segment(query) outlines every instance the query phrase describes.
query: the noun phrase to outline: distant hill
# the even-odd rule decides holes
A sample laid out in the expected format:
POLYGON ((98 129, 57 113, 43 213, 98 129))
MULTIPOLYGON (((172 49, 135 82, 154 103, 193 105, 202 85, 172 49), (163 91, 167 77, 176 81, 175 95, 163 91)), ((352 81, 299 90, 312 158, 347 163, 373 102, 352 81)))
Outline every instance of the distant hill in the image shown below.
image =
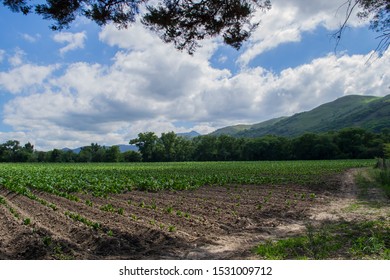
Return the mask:
MULTIPOLYGON (((119 147, 121 153, 122 153, 126 152, 130 150, 134 151, 138 151, 138 148, 134 145, 126 145, 120 144, 122 145, 113 145, 119 147)), ((80 153, 80 152, 83 147, 78 147, 80 148, 71 149, 67 148, 63 148, 62 151, 67 152, 67 151, 71 151, 77 154, 80 153)), ((106 146, 104 147, 108 148, 111 146, 106 146)))
POLYGON ((390 128, 390 95, 383 97, 350 95, 322 105, 312 110, 296 114, 290 117, 284 117, 270 120, 252 125, 241 125, 231 126, 219 129, 212 133, 212 135, 218 135, 225 134, 238 137, 259 137, 270 134, 289 137, 301 135, 306 132, 312 132, 316 133, 339 130, 346 127, 359 127, 374 132, 379 132, 384 128, 390 128))
POLYGON ((273 125, 281 120, 282 120, 288 117, 281 117, 279 118, 275 118, 270 120, 255 124, 249 125, 242 124, 231 126, 225 127, 217 130, 211 133, 210 135, 218 136, 221 135, 229 135, 233 136, 241 132, 249 130, 262 129, 266 128, 273 125))
POLYGON ((187 139, 191 139, 201 135, 201 134, 195 131, 190 131, 192 132, 178 133, 177 132, 177 136, 179 136, 187 139))

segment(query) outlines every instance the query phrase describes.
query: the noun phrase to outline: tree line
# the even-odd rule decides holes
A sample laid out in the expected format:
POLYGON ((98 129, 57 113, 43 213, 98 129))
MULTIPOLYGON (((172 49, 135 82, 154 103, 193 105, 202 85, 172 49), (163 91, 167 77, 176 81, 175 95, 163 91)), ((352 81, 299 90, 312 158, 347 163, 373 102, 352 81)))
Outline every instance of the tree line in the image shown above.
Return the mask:
POLYGON ((211 135, 199 136, 189 140, 172 132, 164 133, 159 137, 153 132, 139 133, 137 138, 132 139, 129 143, 138 146, 138 151, 129 151, 121 153, 118 146, 105 147, 94 143, 81 149, 79 153, 55 149, 45 152, 35 150, 31 142, 22 146, 18 140, 10 140, 0 145, 0 162, 7 162, 170 162, 193 161, 245 161, 268 160, 315 160, 338 159, 362 159, 384 157, 384 153, 390 142, 390 129, 385 129, 380 133, 372 133, 360 128, 347 128, 336 132, 318 133, 306 133, 300 136, 292 138, 270 135, 258 138, 238 138, 226 135, 215 136, 211 135))
POLYGON ((126 162, 141 161, 142 159, 140 153, 133 151, 129 151, 122 154, 118 146, 107 147, 94 143, 88 146, 82 147, 79 153, 76 153, 71 150, 66 150, 54 149, 46 152, 35 150, 33 145, 29 142, 22 146, 18 140, 10 140, 0 145, 0 162, 126 162))

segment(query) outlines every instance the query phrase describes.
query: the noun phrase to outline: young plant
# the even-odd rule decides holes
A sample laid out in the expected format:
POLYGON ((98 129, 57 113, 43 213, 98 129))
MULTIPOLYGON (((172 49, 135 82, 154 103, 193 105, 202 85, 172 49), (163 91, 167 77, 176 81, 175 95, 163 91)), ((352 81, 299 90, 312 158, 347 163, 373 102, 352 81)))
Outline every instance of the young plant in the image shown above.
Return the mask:
POLYGON ((173 212, 173 207, 171 206, 167 206, 165 209, 165 211, 169 214, 173 212))
POLYGON ((30 218, 26 218, 23 220, 23 224, 25 225, 29 225, 31 223, 31 219, 30 218))
POLYGON ((176 231, 176 227, 172 225, 169 225, 168 227, 168 231, 171 232, 172 232, 176 231))

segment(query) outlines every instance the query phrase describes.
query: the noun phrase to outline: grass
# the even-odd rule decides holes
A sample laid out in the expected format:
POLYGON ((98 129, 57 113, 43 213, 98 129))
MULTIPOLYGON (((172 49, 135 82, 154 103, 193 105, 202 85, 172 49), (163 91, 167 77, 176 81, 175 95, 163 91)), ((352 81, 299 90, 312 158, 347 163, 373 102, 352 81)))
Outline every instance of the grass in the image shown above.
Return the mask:
POLYGON ((382 188, 388 198, 390 198, 390 160, 388 159, 378 159, 377 161, 376 168, 373 174, 374 181, 380 186, 378 187, 382 188))
POLYGON ((384 164, 379 162, 383 159, 379 159, 376 168, 372 169, 368 169, 364 172, 360 172, 356 177, 356 181, 360 189, 359 197, 364 198, 367 196, 371 189, 378 188, 382 190, 387 198, 390 198, 390 163, 384 164))
POLYGON ((276 241, 268 241, 256 247, 255 252, 263 258, 275 260, 286 259, 381 259, 390 260, 390 222, 380 221, 369 221, 357 223, 344 222, 326 225, 317 229, 307 224, 306 235, 293 237, 276 241))

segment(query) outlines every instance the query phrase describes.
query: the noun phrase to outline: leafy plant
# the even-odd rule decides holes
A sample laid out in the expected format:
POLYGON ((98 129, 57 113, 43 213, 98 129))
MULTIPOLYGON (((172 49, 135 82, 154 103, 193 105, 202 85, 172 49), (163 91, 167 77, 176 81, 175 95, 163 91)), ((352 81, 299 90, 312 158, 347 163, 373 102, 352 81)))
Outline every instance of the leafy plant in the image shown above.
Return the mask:
POLYGON ((176 227, 172 225, 169 225, 168 227, 168 231, 171 232, 172 232, 176 231, 176 227))
POLYGON ((173 212, 173 207, 171 206, 167 206, 165 209, 166 213, 170 214, 171 213, 173 212))
POLYGON ((30 218, 26 218, 23 220, 23 224, 25 225, 29 225, 31 223, 31 219, 30 218))

